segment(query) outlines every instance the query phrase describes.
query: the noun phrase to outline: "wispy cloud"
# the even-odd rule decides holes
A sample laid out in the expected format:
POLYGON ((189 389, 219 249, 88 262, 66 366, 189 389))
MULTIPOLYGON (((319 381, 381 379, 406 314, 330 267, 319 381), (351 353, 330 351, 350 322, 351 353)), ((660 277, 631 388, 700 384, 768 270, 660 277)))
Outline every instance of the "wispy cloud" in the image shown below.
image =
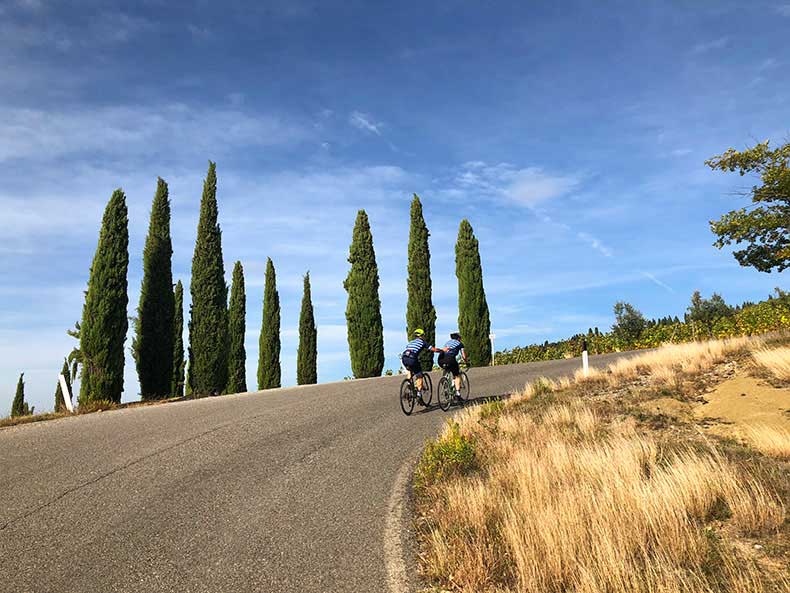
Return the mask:
POLYGON ((577 235, 579 239, 588 243, 592 248, 608 258, 613 257, 613 250, 607 246, 599 239, 586 232, 579 232, 577 235))
POLYGON ((705 42, 698 43, 692 47, 691 52, 693 54, 698 55, 723 49, 729 44, 729 37, 721 37, 716 39, 705 42))
POLYGON ((653 274, 648 272, 642 271, 641 275, 648 279, 660 287, 672 293, 676 292, 673 288, 659 279, 653 274))
POLYGON ((775 9, 777 13, 784 17, 790 17, 790 3, 786 3, 778 6, 775 9))
POLYGON ((213 33, 209 27, 197 25, 193 23, 187 24, 187 29, 192 36, 194 40, 199 41, 205 41, 209 40, 213 37, 213 33))
POLYGON ((349 123, 359 129, 380 136, 382 135, 382 129, 383 124, 374 120, 370 115, 357 111, 355 111, 350 114, 349 123))
POLYGON ((692 150, 687 148, 679 148, 671 151, 672 156, 680 157, 688 155, 692 153, 692 150))
POLYGON ((576 177, 570 176, 549 174, 539 167, 519 168, 509 163, 501 163, 494 165, 488 165, 481 161, 472 161, 464 164, 455 181, 460 186, 477 190, 492 195, 498 195, 515 204, 530 207, 546 201, 566 195, 578 186, 579 181, 576 177))

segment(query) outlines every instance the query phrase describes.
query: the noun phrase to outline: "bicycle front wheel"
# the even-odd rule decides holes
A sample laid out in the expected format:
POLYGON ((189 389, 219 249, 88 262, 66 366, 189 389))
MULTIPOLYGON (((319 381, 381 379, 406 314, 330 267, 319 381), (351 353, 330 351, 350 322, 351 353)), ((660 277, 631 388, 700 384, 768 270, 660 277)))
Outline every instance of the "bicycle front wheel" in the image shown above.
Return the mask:
POLYGON ((453 392, 450 380, 446 375, 439 380, 437 391, 437 397, 440 408, 444 411, 448 411, 452 403, 453 392))
POLYGON ((423 389, 420 395, 425 406, 429 406, 432 402, 433 388, 431 377, 427 374, 422 374, 423 384, 423 389))
POLYGON ((466 373, 462 371, 460 374, 461 380, 461 386, 459 396, 462 401, 466 402, 469 398, 471 393, 469 379, 466 373))
POLYGON ((400 403, 402 410, 407 416, 411 414, 415 405, 415 399, 412 382, 408 379, 404 379, 400 388, 400 403))

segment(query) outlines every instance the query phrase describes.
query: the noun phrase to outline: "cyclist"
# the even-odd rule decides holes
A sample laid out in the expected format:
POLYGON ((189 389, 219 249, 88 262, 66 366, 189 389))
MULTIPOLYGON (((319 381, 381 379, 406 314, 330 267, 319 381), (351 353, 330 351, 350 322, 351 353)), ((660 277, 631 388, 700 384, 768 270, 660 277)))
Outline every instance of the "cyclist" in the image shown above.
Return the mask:
POLYGON ((450 339, 441 349, 437 348, 433 350, 439 353, 438 364, 443 369, 451 372, 454 378, 455 396, 456 399, 460 397, 461 380, 459 363, 457 357, 460 352, 464 361, 468 365, 468 359, 459 333, 454 332, 450 334, 450 339))
POLYGON ((414 377, 416 386, 418 391, 422 392, 423 388, 422 370, 419 358, 420 353, 426 350, 433 352, 438 352, 439 350, 428 345, 424 338, 425 333, 423 329, 419 328, 414 330, 413 334, 413 338, 407 345, 402 354, 402 361, 410 379, 414 377))

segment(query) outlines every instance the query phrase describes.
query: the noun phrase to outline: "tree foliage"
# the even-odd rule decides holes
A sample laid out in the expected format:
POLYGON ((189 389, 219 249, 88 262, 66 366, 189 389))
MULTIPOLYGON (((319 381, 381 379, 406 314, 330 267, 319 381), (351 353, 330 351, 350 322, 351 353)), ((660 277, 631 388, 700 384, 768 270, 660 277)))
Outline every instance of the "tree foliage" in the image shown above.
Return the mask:
POLYGON ((120 402, 124 384, 124 345, 128 328, 127 308, 128 304, 128 213, 125 196, 122 190, 118 189, 113 194, 105 210, 95 256, 91 267, 81 323, 77 326, 80 343, 78 354, 81 371, 80 405, 98 401, 120 402))
POLYGON ((297 355, 297 384, 301 385, 317 383, 317 332, 311 295, 310 275, 308 271, 304 278, 303 295, 299 323, 299 343, 297 355))
POLYGON ((277 388, 281 386, 280 352, 281 348, 280 335, 280 309, 279 294, 276 287, 276 273, 272 260, 267 257, 264 294, 262 324, 259 345, 258 386, 259 390, 277 388))
POLYGON ((22 373, 19 378, 16 390, 15 396, 12 402, 11 417, 18 417, 33 414, 34 408, 29 408, 27 403, 25 401, 25 392, 24 373, 22 373))
POLYGON ((718 238, 714 245, 721 249, 726 245, 746 243, 746 248, 734 251, 735 258, 743 266, 752 266, 760 271, 769 273, 775 268, 779 273, 790 266, 790 142, 775 149, 769 149, 769 142, 765 141, 742 151, 737 151, 731 148, 721 155, 715 156, 704 163, 714 170, 729 172, 738 171, 739 175, 757 174, 761 183, 752 187, 750 192, 752 207, 731 211, 723 215, 719 220, 710 222, 711 228, 718 238))
POLYGON ((733 309, 727 305, 722 297, 715 292, 710 299, 703 299, 699 291, 695 291, 691 298, 691 303, 688 309, 688 320, 699 323, 707 330, 708 336, 712 338, 714 325, 718 319, 731 315, 733 313, 733 309))
POLYGON ((625 302, 620 301, 615 304, 613 308, 616 321, 612 328, 613 333, 622 343, 627 344, 635 342, 641 335, 647 324, 643 314, 632 305, 625 302))
POLYGON ((360 210, 356 217, 348 261, 352 265, 343 286, 348 294, 346 313, 348 340, 352 371, 355 378, 380 376, 384 365, 383 327, 379 294, 379 277, 370 225, 365 210, 360 210))
POLYGON ((189 333, 189 382, 194 395, 216 395, 224 392, 227 384, 228 360, 228 342, 227 285, 225 281, 220 227, 218 223, 218 208, 216 195, 217 181, 215 163, 210 162, 204 185, 195 249, 192 264, 191 289, 192 304, 190 310, 189 333))
POLYGON ((227 393, 242 393, 247 391, 246 376, 246 353, 245 346, 246 324, 246 294, 243 268, 241 262, 237 261, 234 266, 229 309, 229 361, 227 393))
POLYGON ((152 206, 148 233, 143 254, 143 276, 133 350, 143 400, 163 399, 172 393, 174 342, 174 324, 175 307, 172 277, 172 246, 170 230, 171 211, 167 183, 159 177, 152 206))
POLYGON ((458 280, 459 310, 458 325, 470 364, 474 366, 484 366, 490 364, 492 355, 490 337, 490 317, 483 282, 483 274, 478 243, 470 223, 465 218, 460 225, 455 251, 456 255, 456 275, 458 280))
MULTIPOLYGON (((418 328, 422 328, 425 332, 424 338, 429 345, 435 344, 436 311, 432 301, 432 287, 430 265, 429 232, 424 219, 420 198, 415 193, 411 205, 411 217, 408 250, 407 306, 406 317, 407 341, 413 337, 413 331, 418 328)), ((433 368, 433 354, 425 351, 420 357, 422 368, 429 369, 433 368)))
POLYGON ((171 381, 171 394, 176 397, 183 397, 185 386, 185 368, 186 364, 184 352, 184 343, 183 339, 184 319, 183 285, 180 279, 176 285, 174 292, 174 315, 173 330, 174 334, 173 343, 173 373, 171 381))

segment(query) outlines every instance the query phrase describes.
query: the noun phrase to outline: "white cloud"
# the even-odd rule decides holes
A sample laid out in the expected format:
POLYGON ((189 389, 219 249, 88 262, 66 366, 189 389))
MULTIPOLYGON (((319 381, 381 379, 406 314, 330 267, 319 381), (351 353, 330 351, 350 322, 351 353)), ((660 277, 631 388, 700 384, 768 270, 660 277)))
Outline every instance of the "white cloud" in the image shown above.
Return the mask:
POLYGON ((691 50, 691 53, 699 55, 713 51, 724 49, 729 43, 729 37, 721 37, 719 38, 705 42, 701 42, 693 46, 691 50))
POLYGON ((350 114, 349 123, 358 129, 372 133, 381 137, 382 133, 381 129, 384 124, 375 122, 371 116, 357 111, 355 111, 350 114))
POLYGON ((782 16, 786 17, 790 17, 790 3, 786 3, 780 5, 776 7, 776 12, 782 16))
POLYGON ((675 292, 673 288, 667 284, 660 280, 654 275, 648 272, 641 271, 641 274, 650 280, 658 286, 668 291, 673 293, 675 292))
POLYGON ((189 32, 196 41, 206 41, 213 38, 213 32, 206 26, 201 26, 191 23, 186 26, 189 32))
POLYGON ((30 159, 39 160, 76 154, 99 152, 106 156, 130 157, 143 156, 157 158, 161 155, 187 157, 214 158, 230 150, 247 146, 270 146, 295 144, 308 136, 307 128, 271 115, 255 115, 234 109, 195 108, 184 104, 173 103, 153 107, 122 106, 62 111, 48 111, 32 109, 0 108, 0 162, 16 159, 30 159))
POLYGON ((685 156, 692 153, 692 150, 687 148, 677 148, 679 149, 672 150, 671 154, 678 157, 685 156))
POLYGON ((602 241, 585 232, 580 232, 576 234, 580 239, 586 242, 594 249, 606 257, 612 257, 613 253, 612 249, 602 243, 602 241))

